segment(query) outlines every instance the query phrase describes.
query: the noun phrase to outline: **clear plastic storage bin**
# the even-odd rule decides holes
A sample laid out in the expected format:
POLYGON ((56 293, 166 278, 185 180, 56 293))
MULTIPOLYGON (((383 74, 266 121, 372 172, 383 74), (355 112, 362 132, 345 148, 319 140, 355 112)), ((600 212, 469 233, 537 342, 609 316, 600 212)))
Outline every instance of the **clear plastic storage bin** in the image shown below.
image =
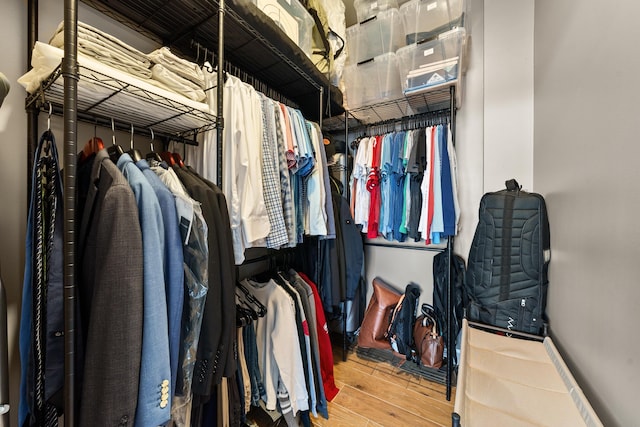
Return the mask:
POLYGON ((446 32, 456 27, 463 27, 465 14, 466 0, 412 0, 400 6, 400 12, 403 22, 406 35, 406 45, 428 39, 432 39, 440 33, 446 32))
POLYGON ((379 14, 381 12, 391 9, 399 7, 398 0, 354 0, 354 6, 356 13, 358 23, 360 23, 379 14))
POLYGON ((369 20, 346 28, 346 36, 349 55, 346 61, 351 64, 356 64, 363 61, 371 59, 384 53, 394 52, 400 47, 404 46, 404 31, 402 27, 402 23, 398 9, 390 9, 377 15, 369 20))
POLYGON ((311 16, 298 0, 252 0, 253 3, 264 13, 275 22, 278 27, 299 47, 304 51, 307 56, 311 57, 312 45, 312 30, 314 26, 314 22, 311 16))
POLYGON ((399 49, 397 53, 403 93, 407 95, 421 92, 442 84, 456 80, 461 72, 464 64, 464 51, 466 44, 466 33, 464 28, 460 28, 441 34, 438 39, 422 43, 416 43, 399 49))
POLYGON ((394 53, 385 53, 370 60, 363 63, 346 65, 344 75, 348 107, 354 109, 362 106, 369 105, 392 99, 397 99, 402 97, 402 92, 396 54, 394 53))

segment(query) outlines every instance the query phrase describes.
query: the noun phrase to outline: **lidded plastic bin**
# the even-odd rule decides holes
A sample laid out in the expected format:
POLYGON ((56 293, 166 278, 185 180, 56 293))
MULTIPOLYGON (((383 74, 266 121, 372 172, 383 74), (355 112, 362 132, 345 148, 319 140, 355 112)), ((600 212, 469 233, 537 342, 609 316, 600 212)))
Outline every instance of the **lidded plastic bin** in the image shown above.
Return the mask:
POLYGON ((463 71, 466 42, 466 32, 464 28, 458 28, 442 34, 435 40, 422 43, 416 43, 399 49, 397 53, 403 93, 407 95, 422 92, 439 85, 456 80, 463 71))
POLYGON ((400 47, 405 46, 404 37, 404 32, 400 15, 398 9, 390 9, 380 13, 366 21, 351 26, 346 29, 346 36, 349 55, 346 61, 351 64, 355 64, 375 57, 387 52, 394 52, 400 47))
POLYGON ((357 20, 359 23, 379 14, 381 12, 394 8, 398 9, 398 0, 354 0, 354 7, 356 11, 357 20))
POLYGON ((463 27, 466 8, 466 0, 412 0, 400 6, 400 12, 403 22, 406 34, 406 45, 428 39, 432 39, 440 33, 446 32, 457 27, 463 27))
POLYGON ((311 57, 312 47, 312 32, 314 25, 314 20, 299 0, 252 0, 253 3, 265 14, 274 21, 277 26, 308 56, 311 57))
POLYGON ((354 109, 363 106, 377 103, 388 100, 402 98, 402 92, 397 60, 396 54, 392 52, 380 55, 365 62, 357 64, 350 64, 345 67, 344 77, 345 81, 346 92, 348 107, 354 109))

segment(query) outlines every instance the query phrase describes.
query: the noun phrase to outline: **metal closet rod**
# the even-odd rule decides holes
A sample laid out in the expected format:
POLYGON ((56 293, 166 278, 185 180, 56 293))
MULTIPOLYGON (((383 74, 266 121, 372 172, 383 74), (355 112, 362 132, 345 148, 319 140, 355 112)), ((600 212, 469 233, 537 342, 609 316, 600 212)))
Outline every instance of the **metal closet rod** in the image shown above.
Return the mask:
POLYGON ((364 128, 368 134, 380 134, 394 132, 399 125, 401 130, 411 130, 450 122, 451 118, 451 111, 448 107, 440 110, 424 113, 417 115, 399 119, 393 119, 363 126, 359 126, 356 130, 364 128))
POLYGON ((364 244, 366 246, 385 247, 387 248, 406 249, 423 251, 438 252, 443 252, 447 250, 447 246, 439 246, 415 245, 388 243, 381 243, 369 241, 365 241, 364 244))
MULTIPOLYGON (((300 109, 298 104, 288 98, 278 91, 252 75, 226 60, 225 59, 223 67, 224 72, 232 75, 238 78, 242 81, 252 86, 257 90, 272 99, 293 108, 300 109)), ((209 53, 211 54, 211 58, 210 64, 214 64, 216 59, 216 53, 199 42, 192 39, 189 45, 196 50, 196 63, 198 64, 208 59, 209 53), (199 60, 202 52, 202 61, 199 60)), ((217 84, 203 90, 206 92, 217 88, 217 84)), ((216 70, 212 68, 208 71, 212 72, 216 70)))
MULTIPOLYGON (((119 120, 113 119, 115 130, 130 133, 133 125, 134 134, 146 136, 154 139, 158 139, 163 142, 168 142, 173 141, 190 145, 199 145, 196 139, 197 130, 188 133, 193 133, 193 138, 189 138, 183 135, 178 135, 152 130, 154 128, 139 126, 119 120)), ((77 112, 77 120, 85 123, 110 129, 112 118, 102 116, 84 112, 77 112)), ((63 107, 58 104, 54 104, 48 102, 42 104, 40 110, 48 114, 50 104, 52 107, 52 115, 59 116, 63 115, 63 107)))
POLYGON ((247 265, 265 261, 273 261, 275 262, 279 260, 285 261, 294 255, 297 248, 284 248, 280 249, 270 250, 269 253, 265 254, 252 258, 245 259, 238 267, 246 266, 247 265))

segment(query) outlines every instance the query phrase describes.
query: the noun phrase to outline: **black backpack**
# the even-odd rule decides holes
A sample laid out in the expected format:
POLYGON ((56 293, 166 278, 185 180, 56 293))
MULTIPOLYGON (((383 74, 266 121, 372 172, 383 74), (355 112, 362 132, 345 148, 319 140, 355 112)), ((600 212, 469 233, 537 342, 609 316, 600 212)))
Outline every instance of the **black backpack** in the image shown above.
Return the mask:
MULTIPOLYGON (((433 296, 433 305, 435 310, 436 322, 439 335, 443 336, 445 344, 448 345, 447 326, 447 282, 448 252, 443 252, 436 255, 433 260, 433 277, 434 281, 433 296)), ((460 256, 453 254, 451 266, 451 286, 453 306, 451 327, 454 343, 462 326, 463 311, 464 305, 463 300, 465 289, 465 262, 460 256)), ((453 357, 454 365, 456 364, 456 355, 455 351, 451 353, 453 357)))
POLYGON ((469 299, 467 314, 469 319, 511 330, 540 335, 544 333, 546 318, 546 303, 548 288, 548 268, 550 257, 550 232, 545 200, 540 194, 523 191, 517 181, 513 179, 506 182, 506 189, 484 194, 480 202, 479 219, 469 253, 465 282, 465 286, 469 299))
POLYGON ((413 337, 413 328, 417 315, 416 315, 419 302, 420 292, 419 286, 414 283, 411 283, 406 286, 405 292, 392 312, 386 336, 389 340, 393 350, 405 356, 407 360, 411 360, 412 356, 412 349, 414 348, 413 337))

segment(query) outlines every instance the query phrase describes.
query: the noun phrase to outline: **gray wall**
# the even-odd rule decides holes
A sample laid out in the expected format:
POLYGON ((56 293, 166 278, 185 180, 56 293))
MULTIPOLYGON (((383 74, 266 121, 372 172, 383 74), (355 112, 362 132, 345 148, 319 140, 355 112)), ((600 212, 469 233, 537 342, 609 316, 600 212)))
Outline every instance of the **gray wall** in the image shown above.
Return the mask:
POLYGON ((568 363, 606 426, 638 426, 638 387, 640 383, 640 342, 637 338, 640 267, 640 228, 637 223, 640 206, 640 178, 638 133, 640 56, 638 48, 640 33, 637 18, 640 14, 640 3, 628 0, 613 4, 590 0, 537 0, 535 7, 535 72, 534 189, 544 194, 548 203, 552 242, 548 314, 553 332, 568 363))
MULTIPOLYGON (((523 188, 530 190, 533 184, 533 59, 534 0, 484 0, 484 7, 484 158, 484 191, 495 191, 503 188, 507 179, 516 178, 523 188)), ((479 200, 475 200, 475 205, 477 209, 479 200)))
POLYGON ((0 49, 2 59, 0 69, 11 82, 11 90, 0 111, 0 146, 2 153, 0 157, 0 199, 2 203, 0 210, 0 261, 3 279, 7 294, 8 314, 8 332, 10 368, 11 425, 17 425, 17 399, 19 375, 18 350, 18 329, 24 258, 24 240, 27 215, 27 165, 26 116, 24 108, 24 91, 14 82, 26 70, 26 2, 10 1, 4 3, 0 15, 0 38, 5 41, 0 49))

